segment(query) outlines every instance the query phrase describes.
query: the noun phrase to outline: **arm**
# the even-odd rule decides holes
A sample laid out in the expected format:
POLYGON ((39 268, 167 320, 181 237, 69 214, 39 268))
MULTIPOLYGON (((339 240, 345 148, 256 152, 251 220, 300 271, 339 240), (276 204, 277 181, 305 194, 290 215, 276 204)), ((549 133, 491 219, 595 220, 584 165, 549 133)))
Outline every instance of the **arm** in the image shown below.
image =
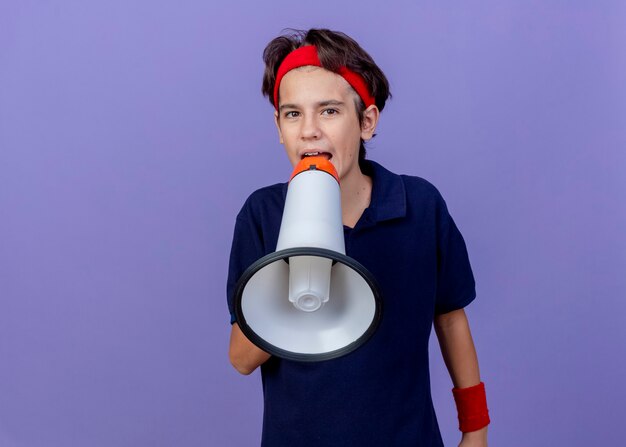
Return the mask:
POLYGON ((262 350, 248 340, 239 327, 237 323, 233 323, 231 330, 229 353, 229 357, 231 363, 239 373, 246 375, 250 374, 259 366, 269 359, 271 355, 262 350))
MULTIPOLYGON (((463 308, 443 314, 436 315, 434 319, 434 326, 439 342, 443 358, 455 387, 464 388, 480 384, 480 377, 478 361, 467 318, 463 308)), ((487 446, 487 426, 477 431, 464 434, 460 446, 487 446)))

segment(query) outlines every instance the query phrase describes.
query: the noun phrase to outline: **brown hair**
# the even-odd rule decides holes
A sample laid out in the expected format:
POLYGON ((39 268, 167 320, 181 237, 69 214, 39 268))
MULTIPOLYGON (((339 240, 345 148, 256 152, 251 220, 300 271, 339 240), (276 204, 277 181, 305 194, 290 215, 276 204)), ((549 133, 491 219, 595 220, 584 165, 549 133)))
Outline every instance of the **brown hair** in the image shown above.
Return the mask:
MULTIPOLYGON (((363 77, 371 94, 375 99, 376 105, 381 112, 391 95, 387 78, 368 53, 363 50, 356 41, 343 33, 326 29, 319 29, 301 30, 287 29, 288 34, 284 34, 272 40, 266 47, 263 53, 265 68, 262 85, 262 92, 274 107, 273 95, 277 72, 280 65, 287 55, 294 50, 306 45, 312 45, 316 47, 321 65, 329 71, 338 72, 339 68, 344 66, 357 73, 363 77)), ((356 95, 355 103, 360 124, 362 124, 365 105, 358 95, 356 95)), ((366 151, 363 140, 361 141, 359 155, 359 163, 365 159, 366 151)))

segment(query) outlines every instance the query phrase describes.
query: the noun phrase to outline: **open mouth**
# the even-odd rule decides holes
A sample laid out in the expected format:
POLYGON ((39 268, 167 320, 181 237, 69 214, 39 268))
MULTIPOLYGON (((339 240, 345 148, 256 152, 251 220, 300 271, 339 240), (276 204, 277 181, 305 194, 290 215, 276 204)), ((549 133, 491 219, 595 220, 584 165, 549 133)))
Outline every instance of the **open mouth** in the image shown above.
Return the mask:
POLYGON ((302 155, 301 159, 303 159, 307 157, 320 156, 321 156, 329 160, 333 157, 332 156, 331 154, 327 152, 317 151, 312 151, 310 152, 306 152, 302 155))

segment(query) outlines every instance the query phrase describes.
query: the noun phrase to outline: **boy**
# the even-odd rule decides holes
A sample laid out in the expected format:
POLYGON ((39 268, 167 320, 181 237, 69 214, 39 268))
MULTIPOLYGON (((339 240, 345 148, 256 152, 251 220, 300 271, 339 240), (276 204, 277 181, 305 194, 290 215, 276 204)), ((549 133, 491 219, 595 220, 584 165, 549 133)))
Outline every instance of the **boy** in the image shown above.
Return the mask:
POLYGON ((233 294, 236 281, 251 263, 275 250, 287 187, 286 183, 265 187, 251 194, 237 217, 229 268, 228 295, 232 326, 229 354, 232 365, 242 374, 249 374, 261 365, 264 395, 263 446, 443 446, 430 394, 428 359, 428 340, 433 323, 454 386, 453 393, 458 408, 463 447, 487 445, 488 410, 474 345, 463 308, 475 298, 474 280, 465 244, 436 187, 420 177, 395 175, 375 162, 366 160, 364 142, 373 138, 379 116, 390 94, 386 77, 370 57, 354 40, 342 33, 313 29, 273 39, 264 50, 265 72, 262 90, 275 108, 275 121, 281 143, 294 167, 305 155, 317 153, 327 157, 339 174, 346 254, 364 265, 378 281, 385 306, 379 328, 367 343, 344 357, 312 364, 274 358, 251 343, 243 334, 234 319, 233 294))

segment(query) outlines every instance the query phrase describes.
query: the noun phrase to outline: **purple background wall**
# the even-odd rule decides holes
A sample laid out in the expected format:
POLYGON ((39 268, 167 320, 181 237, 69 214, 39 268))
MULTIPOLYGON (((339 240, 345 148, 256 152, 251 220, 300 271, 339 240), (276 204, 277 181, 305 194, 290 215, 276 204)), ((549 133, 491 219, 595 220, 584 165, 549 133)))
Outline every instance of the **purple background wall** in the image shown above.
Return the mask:
MULTIPOLYGON (((271 107, 260 95, 263 46, 283 28, 321 26, 347 31, 373 55, 390 79, 394 96, 385 112, 369 155, 394 171, 422 176, 440 188, 465 238, 477 281, 478 298, 468 309, 491 410, 490 444, 498 446, 563 446, 618 445, 623 439, 626 360, 626 13, 624 2, 490 1, 444 7, 438 2, 298 2, 112 1, 17 1, 0 4, 0 447, 133 446, 257 446, 262 414, 260 375, 238 376, 226 359, 229 328, 225 297, 227 263, 235 214, 252 189, 287 179, 291 169, 275 134, 271 107)), ((446 446, 459 440, 449 380, 433 334, 431 346, 433 396, 446 446)))

